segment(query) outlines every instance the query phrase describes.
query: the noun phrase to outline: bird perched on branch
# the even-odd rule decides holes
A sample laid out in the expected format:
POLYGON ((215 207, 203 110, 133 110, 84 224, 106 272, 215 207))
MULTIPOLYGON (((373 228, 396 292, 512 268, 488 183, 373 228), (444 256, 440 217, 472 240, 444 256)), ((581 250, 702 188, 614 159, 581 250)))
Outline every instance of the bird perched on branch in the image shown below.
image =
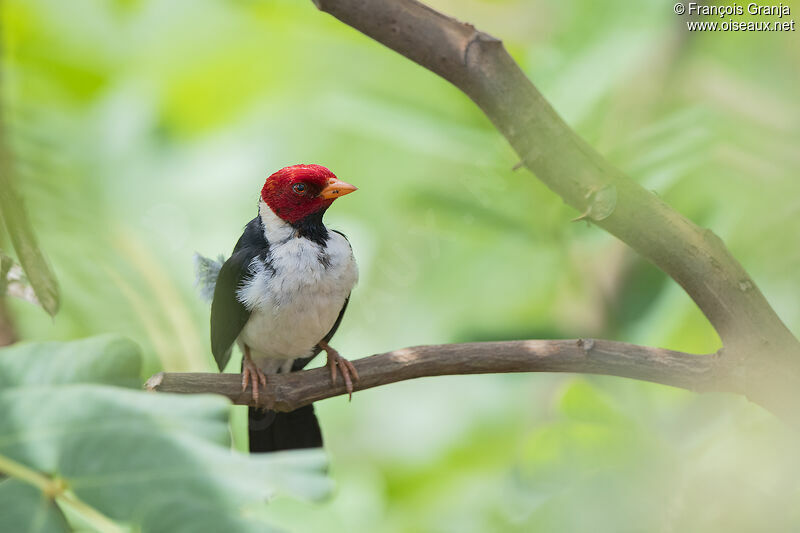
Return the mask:
MULTIPOLYGON (((197 255, 198 281, 202 292, 211 299, 211 349, 221 371, 228 363, 233 345, 237 344, 242 352, 242 391, 251 385, 254 401, 258 402, 260 386, 266 386, 266 374, 299 371, 320 351, 325 350, 333 384, 340 373, 350 395, 358 376, 355 367, 328 344, 339 325, 358 277, 357 268, 350 245, 344 234, 326 227, 321 218, 336 198, 356 191, 355 187, 338 179, 331 171, 321 165, 295 165, 281 169, 268 177, 261 191, 258 215, 248 223, 228 259, 221 257, 216 261, 197 255)), ((322 446, 322 437, 312 404, 288 413, 278 413, 251 407, 249 413, 250 451, 257 452, 322 446)))

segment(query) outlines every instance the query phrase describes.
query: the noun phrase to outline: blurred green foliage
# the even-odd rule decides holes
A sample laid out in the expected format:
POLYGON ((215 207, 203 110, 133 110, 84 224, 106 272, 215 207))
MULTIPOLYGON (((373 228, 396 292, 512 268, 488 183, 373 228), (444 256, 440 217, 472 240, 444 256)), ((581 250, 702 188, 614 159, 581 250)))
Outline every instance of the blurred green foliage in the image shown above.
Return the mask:
MULTIPOLYGON (((349 235, 363 274, 334 346, 353 357, 421 343, 498 339, 594 336, 697 352, 715 351, 719 340, 699 311, 674 282, 595 227, 569 221, 578 215, 525 171, 512 172, 515 155, 471 102, 448 84, 333 19, 296 0, 7 0, 4 5, 5 120, 20 194, 61 285, 62 309, 54 321, 26 302, 10 302, 20 335, 29 340, 68 340, 111 331, 133 338, 143 347, 142 379, 158 370, 211 370, 206 308, 192 290, 191 253, 229 252, 245 223, 254 215, 260 186, 269 172, 297 162, 322 163, 359 188, 327 213, 327 223, 349 235)), ((762 410, 735 396, 689 394, 660 386, 611 378, 526 375, 442 377, 356 393, 352 404, 337 398, 317 405, 338 493, 323 506, 282 498, 250 509, 294 531, 710 531, 797 530, 797 439, 762 410)), ((502 39, 521 66, 568 122, 607 157, 686 216, 720 234, 795 334, 800 333, 798 290, 800 218, 800 101, 800 48, 797 34, 689 33, 670 5, 654 1, 434 0, 429 3, 502 39)), ((237 408, 234 439, 241 448, 243 413, 237 408)))

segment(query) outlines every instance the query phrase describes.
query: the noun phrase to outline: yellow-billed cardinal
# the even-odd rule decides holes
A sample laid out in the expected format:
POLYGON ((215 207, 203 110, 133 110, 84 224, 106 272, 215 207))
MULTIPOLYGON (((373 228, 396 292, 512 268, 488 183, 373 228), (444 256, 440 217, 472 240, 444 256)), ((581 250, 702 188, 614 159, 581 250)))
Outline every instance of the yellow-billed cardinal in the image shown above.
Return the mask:
MULTIPOLYGON (((243 352, 242 375, 242 391, 251 383, 253 397, 258 402, 259 386, 266 386, 266 374, 301 370, 320 350, 325 350, 333 384, 340 372, 350 395, 353 390, 352 381, 359 379, 355 367, 328 345, 340 323, 358 276, 357 268, 349 242, 342 233, 326 228, 322 221, 324 213, 336 198, 355 191, 355 187, 338 179, 331 171, 321 165, 295 165, 281 169, 268 177, 261 191, 258 215, 247 224, 230 257, 223 262, 197 256, 198 280, 202 292, 211 299, 211 349, 221 371, 227 365, 234 342, 243 352)), ((249 422, 250 450, 256 452, 322 446, 321 434, 312 405, 287 413, 278 413, 250 408, 249 422)))

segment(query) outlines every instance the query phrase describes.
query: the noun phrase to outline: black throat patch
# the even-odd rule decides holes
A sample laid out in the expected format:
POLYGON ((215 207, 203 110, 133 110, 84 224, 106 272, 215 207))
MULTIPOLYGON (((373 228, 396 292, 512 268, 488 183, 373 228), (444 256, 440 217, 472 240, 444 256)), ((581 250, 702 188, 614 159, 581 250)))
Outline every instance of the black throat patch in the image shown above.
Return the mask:
POLYGON ((291 225, 296 231, 297 237, 303 237, 322 246, 325 245, 328 239, 328 231, 321 220, 326 210, 325 208, 307 216, 291 225))

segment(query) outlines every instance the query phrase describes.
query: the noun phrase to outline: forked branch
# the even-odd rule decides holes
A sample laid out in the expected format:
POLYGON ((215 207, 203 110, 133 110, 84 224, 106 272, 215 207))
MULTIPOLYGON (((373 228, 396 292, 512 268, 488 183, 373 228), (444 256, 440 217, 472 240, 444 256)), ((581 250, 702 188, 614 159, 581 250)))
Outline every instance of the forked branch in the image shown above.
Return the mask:
POLYGON ((524 165, 585 218, 619 238, 674 279, 696 303, 722 339, 721 366, 734 389, 800 425, 800 344, 773 310, 753 280, 712 231, 700 228, 622 173, 579 137, 561 118, 513 60, 499 40, 413 0, 313 0, 317 7, 447 80, 475 102, 514 148, 524 165))
MULTIPOLYGON (((778 317, 752 279, 713 232, 695 225, 613 166, 569 128, 505 50, 500 40, 412 0, 314 0, 317 7, 451 82, 478 105, 517 152, 523 164, 585 218, 619 238, 674 279, 698 305, 722 340, 723 348, 715 355, 701 356, 606 341, 593 341, 590 348, 575 341, 520 341, 416 347, 374 356, 354 362, 362 378, 358 388, 362 389, 411 378, 447 374, 548 371, 605 374, 658 382, 695 390, 720 390, 742 393, 800 427, 800 344, 778 317)), ((277 409, 289 409, 344 392, 342 386, 332 388, 324 371, 313 370, 271 377, 268 387, 270 405, 277 409)), ((151 389, 176 392, 219 392, 242 404, 250 397, 237 389, 238 376, 199 374, 160 374, 151 379, 151 389)))

